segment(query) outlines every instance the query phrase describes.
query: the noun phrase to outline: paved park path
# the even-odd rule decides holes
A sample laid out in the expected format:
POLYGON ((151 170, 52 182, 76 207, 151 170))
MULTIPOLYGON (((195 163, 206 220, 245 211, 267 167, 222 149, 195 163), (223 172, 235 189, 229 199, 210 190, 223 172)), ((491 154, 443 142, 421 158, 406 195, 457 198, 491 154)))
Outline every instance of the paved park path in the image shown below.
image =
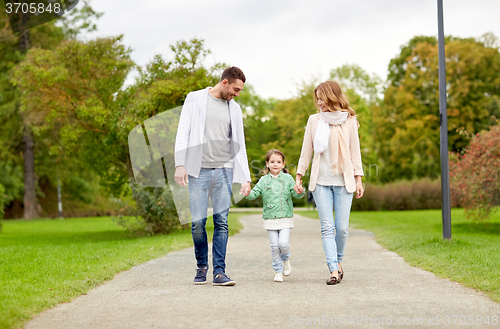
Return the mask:
POLYGON ((211 274, 206 285, 200 286, 192 285, 196 265, 192 248, 174 252, 121 273, 112 280, 69 302, 45 311, 27 323, 26 328, 33 329, 82 328, 234 328, 345 327, 373 328, 388 327, 447 328, 468 327, 499 328, 500 305, 480 293, 407 264, 398 255, 383 248, 374 241, 374 235, 367 231, 351 229, 344 261, 345 279, 337 286, 326 286, 325 281, 329 276, 322 247, 319 221, 296 215, 290 239, 292 256, 292 274, 282 283, 273 282, 274 273, 271 266, 270 250, 267 233, 262 227, 260 214, 241 218, 244 228, 239 234, 229 238, 227 257, 227 274, 238 282, 234 287, 217 287, 211 285, 211 274), (470 315, 475 325, 466 325, 470 315), (490 325, 481 324, 488 317, 490 325), (495 315, 497 325, 492 324, 495 315))

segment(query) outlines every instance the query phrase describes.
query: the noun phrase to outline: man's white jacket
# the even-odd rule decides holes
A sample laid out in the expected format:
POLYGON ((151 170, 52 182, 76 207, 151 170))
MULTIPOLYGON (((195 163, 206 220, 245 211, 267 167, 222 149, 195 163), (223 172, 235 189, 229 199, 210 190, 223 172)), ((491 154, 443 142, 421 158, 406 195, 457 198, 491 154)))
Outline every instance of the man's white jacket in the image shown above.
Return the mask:
MULTIPOLYGON (((203 153, 203 144, 207 109, 208 91, 211 87, 188 93, 182 109, 175 143, 175 166, 185 166, 188 175, 198 178, 200 172, 203 153)), ((243 183, 251 181, 244 136, 242 113, 241 107, 233 99, 229 103, 229 109, 231 125, 231 136, 232 144, 236 152, 233 165, 233 183, 243 183)))

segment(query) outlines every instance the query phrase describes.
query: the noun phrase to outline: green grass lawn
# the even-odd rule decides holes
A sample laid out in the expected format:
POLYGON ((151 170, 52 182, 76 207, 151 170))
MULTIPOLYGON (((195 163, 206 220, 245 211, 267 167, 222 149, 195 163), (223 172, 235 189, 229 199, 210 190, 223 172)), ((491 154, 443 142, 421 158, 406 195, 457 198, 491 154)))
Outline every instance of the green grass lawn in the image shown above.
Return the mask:
MULTIPOLYGON (((13 220, 3 221, 4 225, 0 238, 0 328, 19 328, 34 315, 45 309, 70 300, 85 293, 102 282, 111 279, 115 274, 152 259, 163 256, 169 252, 192 246, 190 229, 164 236, 132 238, 120 227, 113 222, 109 216, 96 218, 79 218, 59 220, 50 219, 30 220, 13 220)), ((228 218, 230 235, 238 232, 243 225, 237 220, 246 213, 231 213, 228 218)), ((209 219, 206 227, 211 240, 213 229, 213 220, 209 219)))
MULTIPOLYGON (((350 227, 364 229, 375 233, 377 242, 386 248, 399 254, 410 264, 432 272, 443 278, 448 278, 473 288, 483 291, 493 300, 500 303, 500 210, 493 214, 488 222, 477 223, 465 218, 462 209, 453 209, 451 214, 452 218, 452 241, 443 241, 442 234, 442 227, 441 210, 352 212, 350 219, 350 227)), ((313 218, 318 218, 317 212, 310 211, 298 212, 298 214, 313 218)), ((390 270, 381 268, 382 271, 390 270)))

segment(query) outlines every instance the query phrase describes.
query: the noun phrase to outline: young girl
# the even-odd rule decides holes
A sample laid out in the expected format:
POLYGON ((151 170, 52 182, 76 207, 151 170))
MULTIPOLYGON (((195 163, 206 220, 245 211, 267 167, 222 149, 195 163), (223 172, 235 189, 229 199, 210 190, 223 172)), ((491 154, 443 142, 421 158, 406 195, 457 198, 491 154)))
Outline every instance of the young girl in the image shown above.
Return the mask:
POLYGON ((263 226, 268 232, 270 240, 271 250, 273 263, 272 264, 276 273, 274 279, 275 282, 283 282, 283 275, 287 276, 291 274, 290 251, 289 240, 290 230, 293 226, 293 212, 292 195, 296 198, 302 198, 305 194, 304 187, 301 185, 294 188, 295 182, 293 178, 284 167, 285 163, 285 157, 283 153, 276 149, 271 149, 266 156, 266 168, 263 172, 267 175, 261 177, 257 184, 246 198, 250 200, 255 200, 261 193, 263 200, 263 216, 264 222, 263 226))

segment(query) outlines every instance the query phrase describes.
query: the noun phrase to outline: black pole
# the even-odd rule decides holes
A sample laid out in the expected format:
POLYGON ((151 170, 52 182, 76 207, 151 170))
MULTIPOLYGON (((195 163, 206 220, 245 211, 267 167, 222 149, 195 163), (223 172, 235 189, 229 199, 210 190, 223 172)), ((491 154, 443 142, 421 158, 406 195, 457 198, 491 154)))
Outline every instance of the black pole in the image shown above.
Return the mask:
POLYGON ((443 236, 443 240, 451 240, 451 216, 450 195, 449 172, 448 147, 447 110, 446 80, 445 61, 445 45, 443 21, 443 0, 438 0, 438 39, 439 61, 439 99, 440 121, 440 144, 441 166, 442 205, 442 214, 443 236))

